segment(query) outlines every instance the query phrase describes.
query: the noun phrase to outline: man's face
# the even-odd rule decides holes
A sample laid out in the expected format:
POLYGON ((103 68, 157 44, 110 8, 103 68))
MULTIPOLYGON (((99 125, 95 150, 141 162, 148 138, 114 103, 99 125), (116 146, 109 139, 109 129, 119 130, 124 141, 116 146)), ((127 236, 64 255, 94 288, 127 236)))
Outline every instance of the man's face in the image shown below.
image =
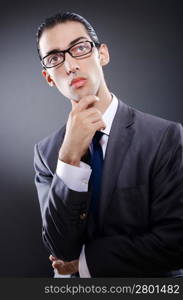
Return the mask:
MULTIPOLYGON (((107 64, 109 59, 106 45, 102 44, 99 49, 93 47, 91 53, 85 56, 77 58, 72 57, 69 53, 65 53, 65 61, 61 65, 42 71, 43 75, 46 79, 49 84, 51 83, 55 85, 62 94, 69 99, 79 101, 79 99, 85 96, 90 95, 98 95, 104 84, 102 65, 107 64), (76 84, 72 83, 73 79, 81 79, 79 78, 84 78, 76 84)), ((46 29, 43 33, 40 40, 40 50, 42 57, 46 56, 48 52, 55 50, 62 51, 68 49, 73 43, 76 39, 80 38, 77 42, 91 40, 85 28, 81 23, 73 21, 68 21, 68 22, 57 25, 50 29, 46 29)))

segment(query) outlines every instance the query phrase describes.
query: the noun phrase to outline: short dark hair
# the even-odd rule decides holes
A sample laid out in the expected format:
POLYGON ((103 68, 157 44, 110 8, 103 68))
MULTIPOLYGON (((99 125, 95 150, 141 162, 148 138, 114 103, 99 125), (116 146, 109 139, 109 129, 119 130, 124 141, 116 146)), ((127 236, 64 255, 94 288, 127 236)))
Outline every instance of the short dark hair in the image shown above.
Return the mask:
POLYGON ((79 22, 84 25, 84 26, 93 42, 97 45, 100 45, 100 43, 96 33, 94 29, 91 25, 85 18, 78 14, 71 12, 66 12, 62 13, 58 13, 50 17, 45 19, 45 20, 38 28, 36 35, 37 49, 40 59, 42 59, 40 51, 39 42, 42 35, 45 29, 52 28, 56 25, 61 23, 65 23, 69 21, 72 21, 79 22))

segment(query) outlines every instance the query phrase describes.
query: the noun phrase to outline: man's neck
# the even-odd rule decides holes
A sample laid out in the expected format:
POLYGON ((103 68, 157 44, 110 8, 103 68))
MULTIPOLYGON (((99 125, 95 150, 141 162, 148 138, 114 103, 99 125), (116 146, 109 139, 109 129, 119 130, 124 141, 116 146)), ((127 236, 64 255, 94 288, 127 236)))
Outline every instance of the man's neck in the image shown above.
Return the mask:
POLYGON ((96 95, 99 97, 100 101, 96 102, 94 106, 98 109, 99 109, 102 114, 104 113, 110 104, 112 100, 112 96, 109 90, 107 88, 105 89, 101 92, 99 91, 100 92, 96 95))

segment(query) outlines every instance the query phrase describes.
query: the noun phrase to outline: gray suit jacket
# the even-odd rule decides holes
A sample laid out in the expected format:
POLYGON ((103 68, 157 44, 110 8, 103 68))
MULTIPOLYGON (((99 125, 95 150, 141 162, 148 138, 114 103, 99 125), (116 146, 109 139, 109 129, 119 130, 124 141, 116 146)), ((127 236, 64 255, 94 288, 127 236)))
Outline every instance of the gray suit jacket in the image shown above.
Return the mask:
POLYGON ((183 130, 180 124, 169 121, 138 111, 119 101, 118 109, 112 125, 107 147, 104 164, 99 212, 99 229, 96 236, 94 232, 94 223, 89 209, 91 195, 90 190, 86 192, 77 192, 69 189, 55 173, 58 157, 58 153, 64 137, 65 127, 59 130, 35 145, 35 168, 36 174, 35 178, 41 210, 43 226, 43 239, 46 246, 52 254, 63 260, 69 261, 78 258, 84 243, 87 263, 92 277, 144 277, 181 276, 183 264, 183 130))

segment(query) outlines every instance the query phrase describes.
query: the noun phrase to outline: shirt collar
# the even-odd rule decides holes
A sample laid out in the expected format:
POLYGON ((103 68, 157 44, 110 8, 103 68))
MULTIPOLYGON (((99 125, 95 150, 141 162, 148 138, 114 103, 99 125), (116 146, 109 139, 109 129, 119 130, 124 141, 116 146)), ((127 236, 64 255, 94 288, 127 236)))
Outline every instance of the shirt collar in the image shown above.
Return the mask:
POLYGON ((113 94, 112 95, 112 100, 110 104, 104 113, 103 113, 102 117, 105 124, 106 124, 106 128, 103 130, 101 130, 104 134, 109 135, 110 133, 111 128, 112 124, 113 121, 117 110, 118 105, 118 101, 117 97, 113 94))

